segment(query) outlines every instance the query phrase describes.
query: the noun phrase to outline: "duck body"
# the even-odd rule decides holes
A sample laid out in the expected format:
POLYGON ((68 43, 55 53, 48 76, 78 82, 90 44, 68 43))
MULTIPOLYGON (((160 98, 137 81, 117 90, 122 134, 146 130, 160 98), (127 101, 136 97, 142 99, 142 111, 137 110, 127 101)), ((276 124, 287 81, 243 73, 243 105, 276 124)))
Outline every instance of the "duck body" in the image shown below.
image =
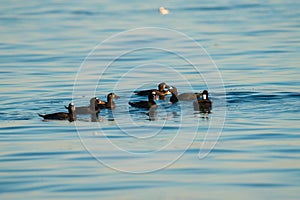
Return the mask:
POLYGON ((141 96, 147 96, 152 94, 152 92, 155 92, 156 94, 159 98, 159 99, 164 100, 165 96, 166 95, 171 93, 167 90, 164 90, 169 87, 166 83, 163 82, 158 85, 158 89, 153 89, 137 91, 134 91, 135 94, 141 96))
POLYGON ((202 93, 182 93, 178 95, 178 92, 176 87, 172 86, 170 86, 168 91, 172 94, 172 96, 170 100, 172 103, 172 101, 176 101, 177 98, 177 101, 190 101, 199 99, 202 95, 202 93))
POLYGON ((76 108, 76 114, 98 114, 100 111, 100 109, 96 108, 98 109, 93 109, 89 107, 80 107, 76 108))
POLYGON ((160 91, 156 89, 148 89, 150 90, 135 91, 133 92, 137 95, 142 96, 147 96, 153 92, 156 92, 158 96, 159 95, 163 95, 170 94, 166 91, 160 91))
POLYGON ((56 113, 42 115, 40 114, 38 114, 39 116, 45 118, 43 119, 56 120, 65 120, 69 118, 70 117, 69 113, 59 112, 56 113))
POLYGON ((212 109, 212 103, 210 99, 208 97, 208 91, 206 90, 204 90, 202 94, 202 98, 196 100, 196 102, 195 100, 193 104, 194 106, 194 110, 199 111, 203 113, 210 113, 212 109))
POLYGON ((43 119, 52 120, 65 120, 74 121, 76 119, 75 112, 75 108, 74 104, 70 103, 68 107, 68 111, 69 111, 68 113, 62 112, 60 112, 49 114, 44 115, 38 114, 39 116, 45 118, 43 119))
POLYGON ((178 94, 178 99, 181 101, 190 101, 199 99, 201 97, 202 93, 183 93, 179 95, 178 94))
POLYGON ((104 103, 98 104, 98 108, 101 109, 114 109, 116 106, 114 101, 113 100, 113 99, 117 99, 120 97, 118 96, 114 93, 109 93, 107 96, 107 102, 105 102, 101 101, 104 103))
POLYGON ((143 108, 148 109, 152 108, 156 108, 157 106, 157 104, 153 101, 141 101, 137 102, 129 102, 129 105, 133 106, 131 107, 143 108))
MULTIPOLYGON (((97 106, 102 105, 106 102, 104 102, 100 100, 96 97, 90 99, 90 104, 89 106, 77 107, 76 108, 76 114, 98 114, 100 111, 99 107, 97 106)), ((67 107, 66 107, 67 109, 69 108, 67 107)))
POLYGON ((129 105, 133 106, 131 107, 141 108, 148 109, 157 108, 157 105, 155 101, 154 101, 156 94, 157 93, 153 92, 152 93, 148 95, 148 101, 131 102, 129 102, 129 105))

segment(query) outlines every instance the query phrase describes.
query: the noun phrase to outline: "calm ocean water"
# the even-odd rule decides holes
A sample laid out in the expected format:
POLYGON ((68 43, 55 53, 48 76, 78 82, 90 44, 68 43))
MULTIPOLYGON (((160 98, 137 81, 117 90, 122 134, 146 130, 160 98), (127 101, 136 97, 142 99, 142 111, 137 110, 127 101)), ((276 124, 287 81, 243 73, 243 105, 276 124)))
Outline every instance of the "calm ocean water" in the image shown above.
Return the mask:
POLYGON ((0 1, 0 37, 1 77, 0 144, 1 148, 0 167, 0 199, 219 199, 299 199, 300 181, 300 75, 300 4, 296 1, 228 1, 155 1, 148 3, 137 1, 126 2, 122 1, 30 1, 0 1), (153 87, 163 81, 177 87, 180 93, 190 91, 198 92, 208 88, 213 102, 213 112, 207 116, 193 111, 192 102, 181 102, 177 105, 171 105, 160 99, 158 111, 149 114, 145 111, 129 108, 126 102, 145 99, 133 95, 132 90, 153 87), (102 99, 112 90, 122 98, 116 100, 117 110, 100 112, 99 122, 92 122, 89 116, 78 116, 77 122, 59 121, 44 121, 36 114, 65 111, 64 106, 72 101, 78 106, 87 105, 89 97, 96 96, 102 99), (160 15, 158 9, 162 5, 171 11, 169 15, 160 15))

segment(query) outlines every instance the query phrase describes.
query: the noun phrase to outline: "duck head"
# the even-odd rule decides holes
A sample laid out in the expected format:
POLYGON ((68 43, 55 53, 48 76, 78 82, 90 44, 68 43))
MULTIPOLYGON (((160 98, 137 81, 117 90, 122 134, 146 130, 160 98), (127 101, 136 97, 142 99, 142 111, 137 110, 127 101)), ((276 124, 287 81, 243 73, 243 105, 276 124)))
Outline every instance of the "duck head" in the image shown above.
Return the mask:
POLYGON ((75 111, 75 107, 73 103, 71 103, 67 106, 69 107, 64 106, 68 109, 69 114, 73 114, 75 111))
POLYGON ((206 90, 205 89, 202 93, 202 99, 204 100, 208 99, 208 91, 206 90))
POLYGON ((178 96, 178 92, 176 87, 172 86, 170 86, 168 90, 170 93, 175 95, 178 96))
POLYGON ((107 100, 108 102, 112 100, 113 99, 117 99, 121 98, 114 93, 109 93, 107 96, 107 100))
POLYGON ((98 109, 98 105, 102 105, 106 103, 105 102, 100 100, 96 97, 94 97, 90 99, 90 109, 94 109, 95 107, 96 111, 98 109))
POLYGON ((154 90, 152 93, 148 95, 148 99, 149 101, 153 101, 158 99, 158 96, 156 92, 154 90))
POLYGON ((163 82, 158 85, 158 89, 161 93, 162 92, 167 88, 169 88, 169 86, 164 82, 163 82))

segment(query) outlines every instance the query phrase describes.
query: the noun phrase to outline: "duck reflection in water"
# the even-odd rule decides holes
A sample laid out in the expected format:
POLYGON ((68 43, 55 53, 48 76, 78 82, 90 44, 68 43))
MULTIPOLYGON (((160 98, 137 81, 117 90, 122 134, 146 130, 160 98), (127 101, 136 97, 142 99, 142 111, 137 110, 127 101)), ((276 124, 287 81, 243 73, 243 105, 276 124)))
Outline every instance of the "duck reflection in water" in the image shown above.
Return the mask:
POLYGON ((149 112, 146 113, 147 117, 148 115, 148 120, 150 121, 154 121, 158 120, 158 113, 156 109, 156 107, 152 108, 149 109, 149 112))

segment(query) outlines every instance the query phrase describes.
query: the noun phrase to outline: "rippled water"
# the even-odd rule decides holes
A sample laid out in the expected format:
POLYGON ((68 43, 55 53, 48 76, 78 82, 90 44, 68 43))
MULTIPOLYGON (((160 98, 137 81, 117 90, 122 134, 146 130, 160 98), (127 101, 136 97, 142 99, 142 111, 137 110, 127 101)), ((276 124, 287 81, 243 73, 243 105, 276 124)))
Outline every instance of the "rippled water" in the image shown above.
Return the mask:
POLYGON ((70 2, 52 1, 15 1, 1 2, 1 16, 0 69, 1 79, 0 142, 1 148, 0 169, 1 177, 0 186, 1 199, 82 199, 239 199, 299 199, 300 179, 300 127, 299 123, 300 99, 299 84, 300 4, 295 1, 235 1, 223 0, 219 1, 155 1, 151 3, 114 1, 74 1, 70 2), (150 120, 146 111, 129 108, 126 102, 145 99, 133 95, 132 90, 154 87, 162 81, 177 87, 180 93, 190 91, 198 92, 209 87, 213 104, 213 112, 207 116, 194 111, 191 102, 181 102, 177 105, 170 105, 165 101, 158 101, 159 107, 150 120), (121 98, 116 100, 117 108, 113 111, 102 111, 98 122, 91 122, 90 116, 81 115, 76 122, 60 121, 44 121, 36 114, 65 111, 64 106, 73 100, 76 105, 86 105, 90 96, 95 95, 102 99, 111 91, 115 91, 121 98), (163 16, 157 12, 161 5, 170 10, 170 14, 163 16), (187 38, 175 37, 173 30, 186 34, 187 38), (131 34, 125 31, 143 27, 160 27, 149 29, 139 29, 131 34), (202 45, 203 49, 194 45, 191 38, 202 45), (127 33, 121 37, 110 38, 121 34, 127 33), (224 86, 218 81, 221 75, 224 86), (77 75, 80 65, 83 70, 77 75))

